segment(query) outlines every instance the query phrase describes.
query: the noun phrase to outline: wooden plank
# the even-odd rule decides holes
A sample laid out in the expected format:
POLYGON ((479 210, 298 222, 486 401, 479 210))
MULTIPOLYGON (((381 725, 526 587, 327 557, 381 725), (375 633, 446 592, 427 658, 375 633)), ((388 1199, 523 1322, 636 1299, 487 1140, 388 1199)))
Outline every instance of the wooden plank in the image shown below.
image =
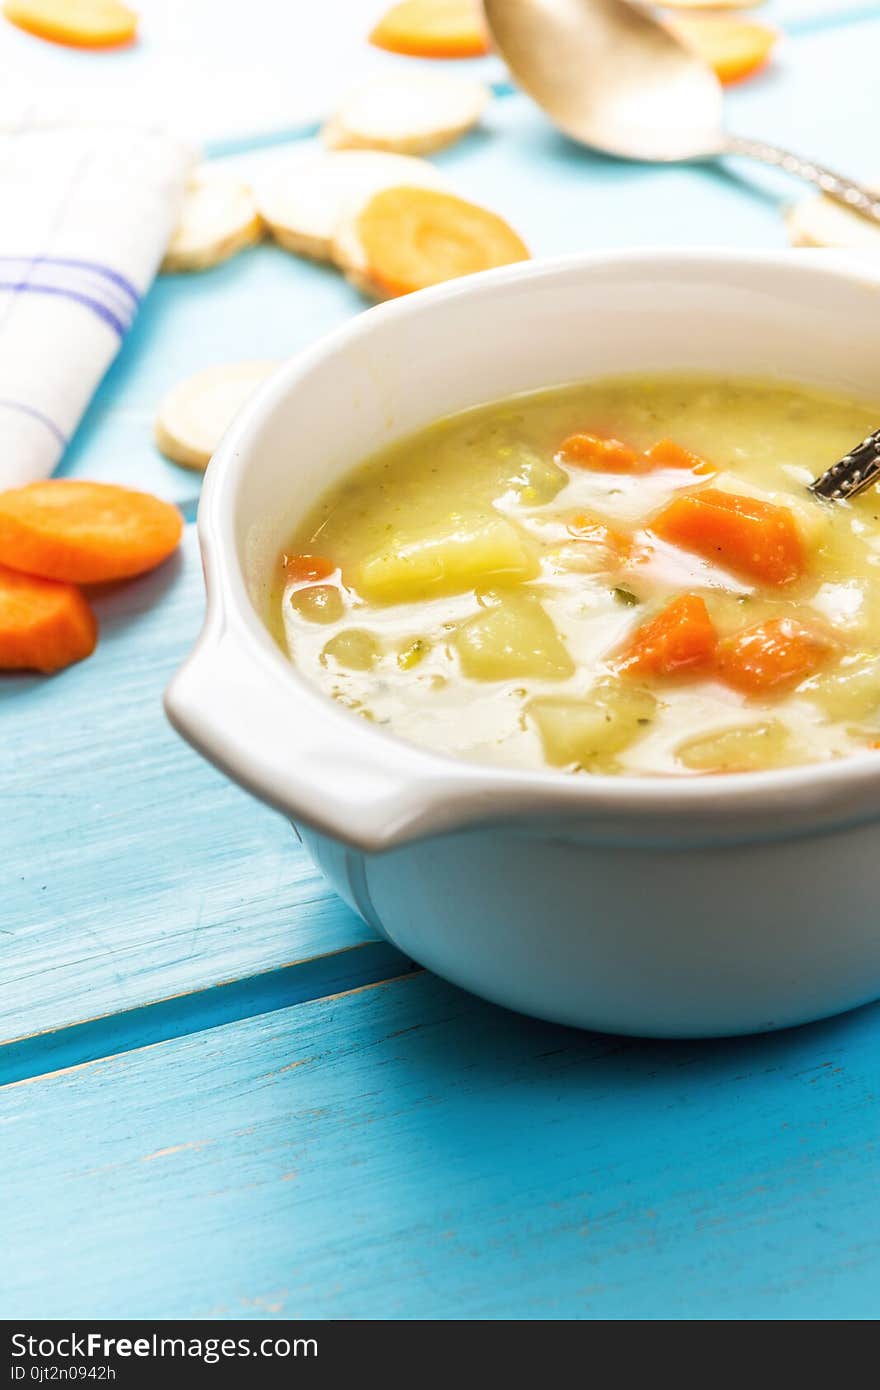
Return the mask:
POLYGON ((563 1030, 492 1008, 423 974, 205 1032, 0 1090, 0 1162, 4 1176, 5 1244, 16 1255, 0 1270, 0 1303, 7 1317, 229 1317, 847 1319, 876 1317, 880 1255, 876 1089, 880 1007, 869 1008, 823 1025, 727 1044, 648 1043, 563 1030))
POLYGON ((151 577, 123 586, 97 600, 102 637, 94 657, 54 678, 7 677, 0 686, 3 768, 0 858, 5 870, 0 925, 0 1040, 57 1027, 275 967, 371 938, 371 934, 324 884, 286 822, 227 781, 187 747, 166 722, 160 700, 165 682, 192 644, 202 618, 203 586, 193 527, 189 527, 180 556, 151 577))
POLYGON ((248 1017, 411 973, 421 968, 383 940, 362 943, 237 980, 23 1038, 0 1045, 0 1087, 175 1038, 183 1037, 248 1017))

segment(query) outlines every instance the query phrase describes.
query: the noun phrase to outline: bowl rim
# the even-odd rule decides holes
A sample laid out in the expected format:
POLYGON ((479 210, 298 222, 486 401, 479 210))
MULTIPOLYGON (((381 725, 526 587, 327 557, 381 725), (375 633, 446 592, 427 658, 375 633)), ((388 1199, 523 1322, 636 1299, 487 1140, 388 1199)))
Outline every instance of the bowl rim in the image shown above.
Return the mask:
POLYGON ((350 713, 309 682, 280 651, 256 611, 241 571, 234 527, 238 489, 250 464, 253 437, 277 406, 341 349, 370 336, 377 325, 429 313, 436 303, 462 297, 479 302, 523 281, 538 281, 622 267, 664 269, 686 275, 741 266, 880 290, 880 274, 867 263, 829 251, 649 248, 588 252, 519 263, 447 283, 364 310, 279 367, 236 416, 207 471, 198 512, 198 535, 203 559, 207 600, 204 627, 193 651, 166 693, 166 711, 175 727, 224 771, 296 820, 362 849, 386 849, 410 839, 482 823, 531 815, 577 817, 592 825, 593 835, 616 844, 631 829, 655 843, 680 844, 683 835, 708 843, 734 838, 783 837, 809 829, 837 829, 880 816, 880 758, 872 750, 836 760, 762 772, 647 776, 595 774, 576 777, 557 769, 538 770, 473 761, 411 743, 350 713), (184 689, 186 673, 206 660, 206 654, 232 640, 236 661, 252 664, 254 691, 262 680, 283 684, 290 707, 310 719, 369 768, 398 772, 398 787, 383 811, 338 803, 326 811, 305 804, 302 786, 286 786, 282 769, 272 778, 256 768, 251 748, 228 725, 221 735, 204 730, 203 690, 184 689))

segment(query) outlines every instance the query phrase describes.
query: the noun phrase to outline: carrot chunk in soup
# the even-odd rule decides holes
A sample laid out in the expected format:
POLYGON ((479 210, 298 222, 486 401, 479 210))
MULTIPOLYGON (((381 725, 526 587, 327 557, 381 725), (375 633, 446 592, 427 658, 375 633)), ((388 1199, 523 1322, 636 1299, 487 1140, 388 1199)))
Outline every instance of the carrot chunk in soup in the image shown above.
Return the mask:
POLYGON ((746 694, 759 695, 779 693, 792 689, 817 671, 828 659, 835 647, 833 640, 817 630, 809 628, 793 618, 780 618, 756 625, 724 639, 718 645, 716 657, 718 673, 726 683, 746 694))
POLYGON ((715 471, 710 463, 700 456, 686 449, 671 439, 665 438, 660 440, 645 451, 643 456, 646 464, 652 468, 671 468, 688 469, 698 474, 705 475, 711 474, 715 471))
POLYGON ((713 656, 717 637, 704 600, 695 595, 684 595, 671 603, 653 619, 638 629, 617 663, 618 670, 631 674, 654 676, 670 676, 709 667, 713 656))
POLYGON ((607 472, 628 472, 637 471, 640 465, 640 459, 637 452, 621 441, 613 438, 604 438, 587 433, 574 433, 564 440, 559 448, 559 455, 563 462, 579 467, 607 472))
POLYGON ((334 571, 335 567, 330 560, 320 555, 306 554, 292 554, 283 556, 282 564, 285 576, 290 581, 308 582, 320 580, 329 577, 334 571))
POLYGON ((707 488, 698 493, 676 498, 652 521, 651 528, 657 536, 740 574, 771 585, 784 586, 801 577, 806 567, 804 548, 793 514, 789 509, 757 499, 707 488))

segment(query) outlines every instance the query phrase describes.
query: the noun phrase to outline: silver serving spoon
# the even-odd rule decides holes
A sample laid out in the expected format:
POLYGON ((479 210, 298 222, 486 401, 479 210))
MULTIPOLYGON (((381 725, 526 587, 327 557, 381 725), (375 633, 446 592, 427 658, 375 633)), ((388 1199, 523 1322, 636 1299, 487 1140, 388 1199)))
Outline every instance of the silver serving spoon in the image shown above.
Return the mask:
POLYGON ((851 451, 810 484, 809 489, 814 495, 833 500, 845 500, 856 496, 877 482, 880 477, 880 429, 870 435, 851 451))
POLYGON ((649 13, 623 0, 483 0, 485 15, 494 44, 516 81, 563 131, 581 143, 617 157, 653 162, 676 162, 734 155, 751 157, 806 180, 837 201, 880 224, 880 201, 876 193, 826 168, 763 141, 728 134, 723 128, 721 84, 706 64, 649 13))
MULTIPOLYGON (((581 143, 618 157, 651 162, 675 162, 704 159, 730 154, 749 156, 806 179, 832 198, 880 224, 880 200, 867 189, 842 176, 767 143, 726 134, 722 124, 723 89, 712 71, 656 19, 624 0, 482 0, 493 42, 515 80, 544 110, 556 126, 581 143)), ((880 431, 870 436, 809 486, 814 495, 834 499, 854 497, 880 478, 880 431)))

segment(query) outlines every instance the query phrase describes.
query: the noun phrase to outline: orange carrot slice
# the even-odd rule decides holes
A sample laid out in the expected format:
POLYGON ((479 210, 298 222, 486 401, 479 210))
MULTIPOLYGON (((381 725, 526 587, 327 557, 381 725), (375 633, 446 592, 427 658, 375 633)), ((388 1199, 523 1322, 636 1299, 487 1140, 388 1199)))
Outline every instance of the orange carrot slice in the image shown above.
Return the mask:
POLYGON ((647 467, 687 469, 699 474, 710 474, 714 472, 713 466, 700 456, 684 448, 671 439, 663 438, 646 450, 643 457, 647 467))
POLYGON ((651 523, 651 530, 661 538, 747 576, 774 585, 785 585, 800 577, 805 568, 804 549, 793 514, 789 509, 756 499, 707 488, 700 492, 675 499, 651 523))
POLYGON ((97 624, 93 613, 79 589, 72 585, 23 574, 0 566, 0 670, 28 669, 51 673, 90 655, 97 641, 97 624))
POLYGON ((530 258, 524 243, 503 219, 480 206, 439 190, 415 186, 387 188, 372 196, 358 214, 355 225, 359 264, 348 266, 357 284, 380 296, 397 296, 451 279, 530 258))
POLYGON ((179 542, 184 525, 178 508, 153 496, 114 485, 57 478, 0 493, 0 562, 14 569, 46 578, 86 584, 128 578, 154 568, 171 554, 179 542))
POLYGON ((488 35, 476 0, 403 0, 388 11, 376 25, 368 37, 372 44, 395 53, 434 58, 459 58, 483 55, 489 51, 488 35))
POLYGON ((112 47, 128 43, 135 37, 138 21, 138 15, 119 0, 5 0, 3 11, 6 17, 18 27, 39 37, 68 46, 92 48, 112 47))
POLYGON ((317 581, 326 578, 333 573, 336 567, 332 562, 322 556, 307 554, 294 554, 282 556, 282 565, 287 579, 299 582, 317 581))
POLYGON ((703 599, 694 595, 683 595, 668 605, 653 620, 639 627, 616 664, 619 671, 637 675, 669 676, 709 669, 717 643, 717 635, 703 599))
POLYGON ((722 680, 743 693, 755 695, 781 693, 794 687, 821 667, 835 648, 834 641, 824 634, 808 628, 791 617, 767 621, 723 639, 718 644, 716 656, 717 671, 722 680))
POLYGON ((743 80, 760 70, 767 62, 778 37, 777 31, 763 23, 732 17, 709 15, 687 15, 668 21, 670 29, 689 47, 713 69, 721 82, 728 84, 743 80))
POLYGON ((600 471, 621 473, 637 471, 640 466, 640 458, 636 451, 616 438, 605 438, 586 433, 575 433, 562 442, 558 455, 562 461, 580 467, 600 471))

